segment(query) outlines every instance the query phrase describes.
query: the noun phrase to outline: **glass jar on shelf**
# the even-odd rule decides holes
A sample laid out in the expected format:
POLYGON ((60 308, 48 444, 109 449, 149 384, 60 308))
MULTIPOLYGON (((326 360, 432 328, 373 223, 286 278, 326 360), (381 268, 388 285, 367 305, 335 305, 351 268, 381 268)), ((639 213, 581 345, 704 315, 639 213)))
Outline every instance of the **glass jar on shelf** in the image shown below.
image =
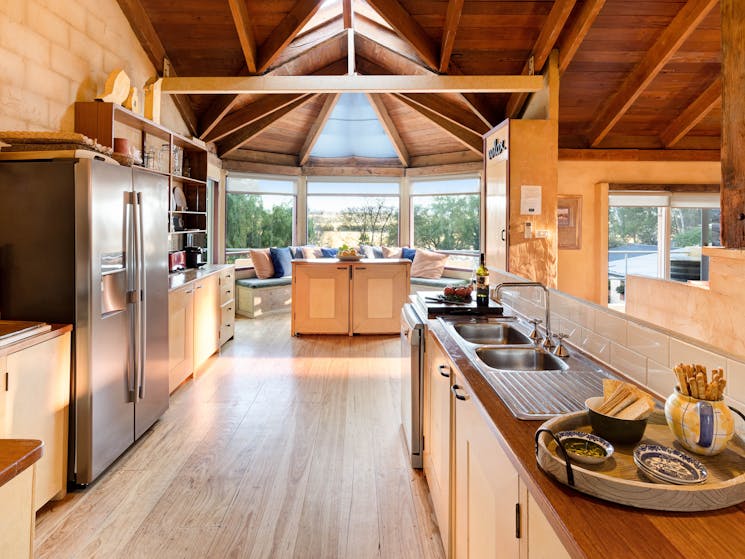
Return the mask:
POLYGON ((160 148, 157 155, 157 167, 159 171, 167 173, 170 172, 170 166, 171 152, 170 147, 168 143, 163 143, 160 148))
POLYGON ((172 172, 175 175, 182 175, 182 149, 175 145, 172 148, 172 165, 173 163, 172 172))

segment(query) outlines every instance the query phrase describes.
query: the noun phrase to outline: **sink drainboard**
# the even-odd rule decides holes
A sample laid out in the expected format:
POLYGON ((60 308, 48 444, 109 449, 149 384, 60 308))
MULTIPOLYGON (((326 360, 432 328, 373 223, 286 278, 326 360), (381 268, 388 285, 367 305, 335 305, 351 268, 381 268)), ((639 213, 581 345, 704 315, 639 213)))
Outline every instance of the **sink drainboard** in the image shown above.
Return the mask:
POLYGON ((484 376, 516 418, 530 420, 547 419, 553 416, 585 409, 585 399, 603 394, 602 381, 604 377, 601 373, 590 371, 558 371, 532 372, 486 371, 484 376))

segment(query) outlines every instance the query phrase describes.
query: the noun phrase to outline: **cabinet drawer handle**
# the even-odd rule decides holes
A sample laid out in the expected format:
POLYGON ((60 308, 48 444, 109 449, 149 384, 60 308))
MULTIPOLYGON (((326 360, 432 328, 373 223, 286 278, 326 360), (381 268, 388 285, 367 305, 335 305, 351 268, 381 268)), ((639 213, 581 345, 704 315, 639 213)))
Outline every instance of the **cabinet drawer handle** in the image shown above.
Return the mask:
POLYGON ((184 292, 187 294, 189 294, 193 293, 193 290, 188 290, 184 292))
POLYGON ((197 286, 196 289, 201 289, 204 287, 202 286, 197 286))
POLYGON ((228 294, 232 292, 231 290, 226 290, 226 294, 228 294))
POLYGON ((9 390, 9 373, 7 370, 5 373, 5 391, 8 392, 9 390))
POLYGON ((442 376, 446 378, 450 378, 450 368, 446 365, 441 365, 438 365, 438 370, 441 375, 442 376))
POLYGON ((345 266, 341 266, 336 268, 339 270, 345 270, 348 268, 345 266))
POLYGON ((465 401, 471 398, 468 394, 461 394, 457 392, 463 388, 455 383, 452 387, 451 385, 451 390, 454 395, 458 400, 465 401))

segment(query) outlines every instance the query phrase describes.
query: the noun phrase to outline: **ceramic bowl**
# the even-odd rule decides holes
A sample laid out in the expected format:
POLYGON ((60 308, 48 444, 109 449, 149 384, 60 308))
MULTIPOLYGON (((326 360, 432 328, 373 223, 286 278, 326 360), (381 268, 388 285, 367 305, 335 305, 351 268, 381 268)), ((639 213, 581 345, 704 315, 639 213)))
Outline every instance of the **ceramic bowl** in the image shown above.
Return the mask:
POLYGON ((586 399, 586 405, 593 433, 613 443, 620 444, 633 444, 638 442, 643 438, 647 423, 647 419, 631 420, 621 419, 596 412, 595 409, 601 405, 603 401, 603 396, 586 399))
POLYGON ((561 442, 568 455, 575 461, 588 464, 597 464, 601 463, 610 457, 614 451, 613 447, 609 442, 602 438, 592 434, 579 431, 562 431, 556 434, 557 439, 561 442), (602 451, 602 455, 589 455, 582 450, 588 447, 598 448, 602 451))

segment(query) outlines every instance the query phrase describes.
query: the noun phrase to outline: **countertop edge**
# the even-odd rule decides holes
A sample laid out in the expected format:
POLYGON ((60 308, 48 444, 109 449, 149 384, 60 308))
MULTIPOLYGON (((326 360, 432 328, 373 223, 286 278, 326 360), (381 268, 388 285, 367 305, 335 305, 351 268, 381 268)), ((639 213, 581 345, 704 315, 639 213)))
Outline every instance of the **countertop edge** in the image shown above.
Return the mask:
POLYGON ((221 272, 227 269, 235 268, 234 264, 209 264, 202 267, 194 269, 189 269, 184 271, 172 273, 168 275, 168 289, 169 293, 185 286, 193 282, 221 272))
POLYGON ((73 330, 73 326, 70 324, 52 324, 51 330, 30 336, 8 344, 4 346, 0 347, 0 356, 16 352, 62 335, 73 330))
POLYGON ((44 444, 41 440, 23 439, 4 439, 0 441, 0 487, 11 480, 38 461, 43 456, 44 450, 44 444))

